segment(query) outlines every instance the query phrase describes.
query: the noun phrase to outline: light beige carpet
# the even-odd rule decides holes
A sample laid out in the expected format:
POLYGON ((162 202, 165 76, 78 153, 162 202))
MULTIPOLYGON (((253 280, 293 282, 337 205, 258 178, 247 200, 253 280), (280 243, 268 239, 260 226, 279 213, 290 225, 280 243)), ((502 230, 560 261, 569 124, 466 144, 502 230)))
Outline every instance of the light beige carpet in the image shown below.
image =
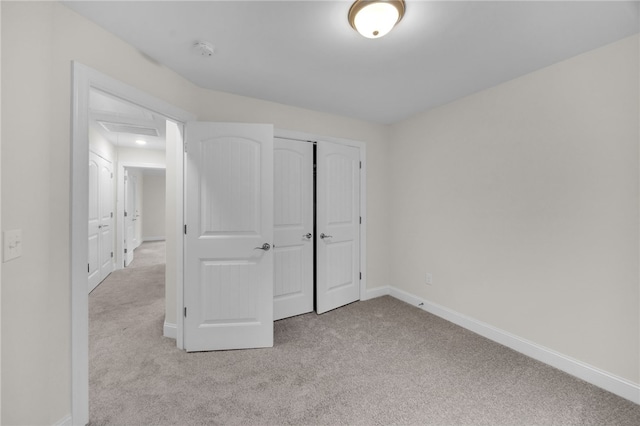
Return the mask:
POLYGON ((574 378, 409 305, 389 297, 355 303, 319 316, 314 313, 275 322, 275 348, 188 354, 176 349, 174 340, 162 337, 164 313, 164 265, 148 265, 115 272, 90 295, 90 417, 92 425, 277 425, 281 424, 364 425, 640 425, 640 406, 574 378))

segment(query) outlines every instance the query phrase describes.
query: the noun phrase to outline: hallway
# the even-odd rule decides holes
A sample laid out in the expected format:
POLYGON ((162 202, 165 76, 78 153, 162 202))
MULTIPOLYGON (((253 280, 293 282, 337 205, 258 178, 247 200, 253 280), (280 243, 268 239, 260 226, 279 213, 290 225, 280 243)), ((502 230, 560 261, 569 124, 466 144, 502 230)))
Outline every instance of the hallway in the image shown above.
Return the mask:
MULTIPOLYGON (((162 335, 164 318, 165 252, 165 241, 144 242, 135 251, 134 260, 129 267, 112 272, 89 296, 89 385, 90 417, 92 425, 97 418, 99 423, 109 422, 109 411, 118 411, 118 404, 113 402, 120 397, 119 385, 114 386, 115 379, 134 383, 145 370, 140 368, 140 364, 123 362, 127 359, 138 359, 145 354, 140 354, 140 348, 149 347, 162 335)), ((175 347, 175 341, 161 337, 171 346, 175 347)))

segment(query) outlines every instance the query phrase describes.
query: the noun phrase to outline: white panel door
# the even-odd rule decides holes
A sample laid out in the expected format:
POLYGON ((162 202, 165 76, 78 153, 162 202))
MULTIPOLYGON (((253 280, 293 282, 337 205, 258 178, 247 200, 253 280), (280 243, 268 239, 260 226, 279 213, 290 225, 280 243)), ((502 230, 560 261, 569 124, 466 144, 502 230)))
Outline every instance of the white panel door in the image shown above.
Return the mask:
POLYGON ((100 231, 100 254, 99 258, 100 264, 100 275, 102 280, 108 276, 113 270, 113 244, 114 240, 113 227, 113 176, 111 163, 101 158, 102 162, 99 175, 99 185, 100 189, 99 198, 100 223, 99 227, 100 231))
POLYGON ((359 148, 325 142, 317 142, 317 173, 316 180, 317 192, 316 219, 317 223, 316 252, 317 257, 316 310, 320 314, 355 301, 359 299, 360 260, 359 256, 360 222, 360 169, 359 148))
POLYGON ((136 179, 135 174, 131 173, 127 170, 125 170, 124 175, 125 184, 124 193, 124 203, 125 207, 124 212, 124 220, 125 232, 124 249, 125 253, 124 258, 124 263, 125 267, 129 266, 134 260, 134 254, 136 238, 136 184, 136 179))
POLYGON ((274 287, 274 320, 281 319, 313 311, 313 260, 314 256, 313 231, 313 145, 309 143, 276 138, 274 142, 274 260, 275 264, 274 287))
POLYGON ((273 346, 273 238, 273 126, 259 124, 199 123, 191 122, 186 125, 186 219, 184 297, 184 346, 187 351, 199 351, 267 347, 273 346))
POLYGON ((90 151, 88 176, 89 184, 88 228, 88 291, 90 292, 101 282, 100 271, 100 209, 100 183, 99 179, 100 171, 100 157, 90 151))
POLYGON ((90 151, 89 166, 89 220, 88 255, 89 259, 88 270, 88 291, 90 292, 113 271, 113 266, 113 185, 113 177, 111 163, 94 153, 90 151))

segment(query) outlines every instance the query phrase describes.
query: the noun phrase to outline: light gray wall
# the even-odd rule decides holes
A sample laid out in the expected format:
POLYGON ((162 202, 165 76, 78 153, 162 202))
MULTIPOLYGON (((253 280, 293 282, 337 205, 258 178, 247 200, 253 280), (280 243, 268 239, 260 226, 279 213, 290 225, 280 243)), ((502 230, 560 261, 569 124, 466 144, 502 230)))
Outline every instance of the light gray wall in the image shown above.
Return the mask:
POLYGON ((165 174, 162 172, 155 174, 148 174, 143 171, 142 218, 142 241, 164 239, 166 231, 165 214, 165 205, 166 193, 165 174))
POLYGON ((639 384, 639 223, 638 36, 634 36, 424 113, 393 127, 391 212, 393 284, 403 290, 633 382, 639 384), (427 271, 433 273, 433 285, 425 285, 427 271))

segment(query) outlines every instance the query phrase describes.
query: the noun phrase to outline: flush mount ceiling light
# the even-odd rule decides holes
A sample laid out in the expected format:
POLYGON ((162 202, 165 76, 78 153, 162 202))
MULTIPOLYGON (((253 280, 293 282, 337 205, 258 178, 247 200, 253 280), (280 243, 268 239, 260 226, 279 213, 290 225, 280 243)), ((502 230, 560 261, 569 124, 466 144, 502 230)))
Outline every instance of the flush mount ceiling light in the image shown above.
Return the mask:
POLYGON ((378 38, 383 36, 390 32, 397 23, 402 19, 405 9, 405 4, 404 0, 356 0, 349 10, 348 18, 351 26, 363 36, 369 38, 378 38))
POLYGON ((141 145, 145 145, 148 143, 144 140, 141 140, 139 139, 135 141, 137 143, 135 144, 141 145))

